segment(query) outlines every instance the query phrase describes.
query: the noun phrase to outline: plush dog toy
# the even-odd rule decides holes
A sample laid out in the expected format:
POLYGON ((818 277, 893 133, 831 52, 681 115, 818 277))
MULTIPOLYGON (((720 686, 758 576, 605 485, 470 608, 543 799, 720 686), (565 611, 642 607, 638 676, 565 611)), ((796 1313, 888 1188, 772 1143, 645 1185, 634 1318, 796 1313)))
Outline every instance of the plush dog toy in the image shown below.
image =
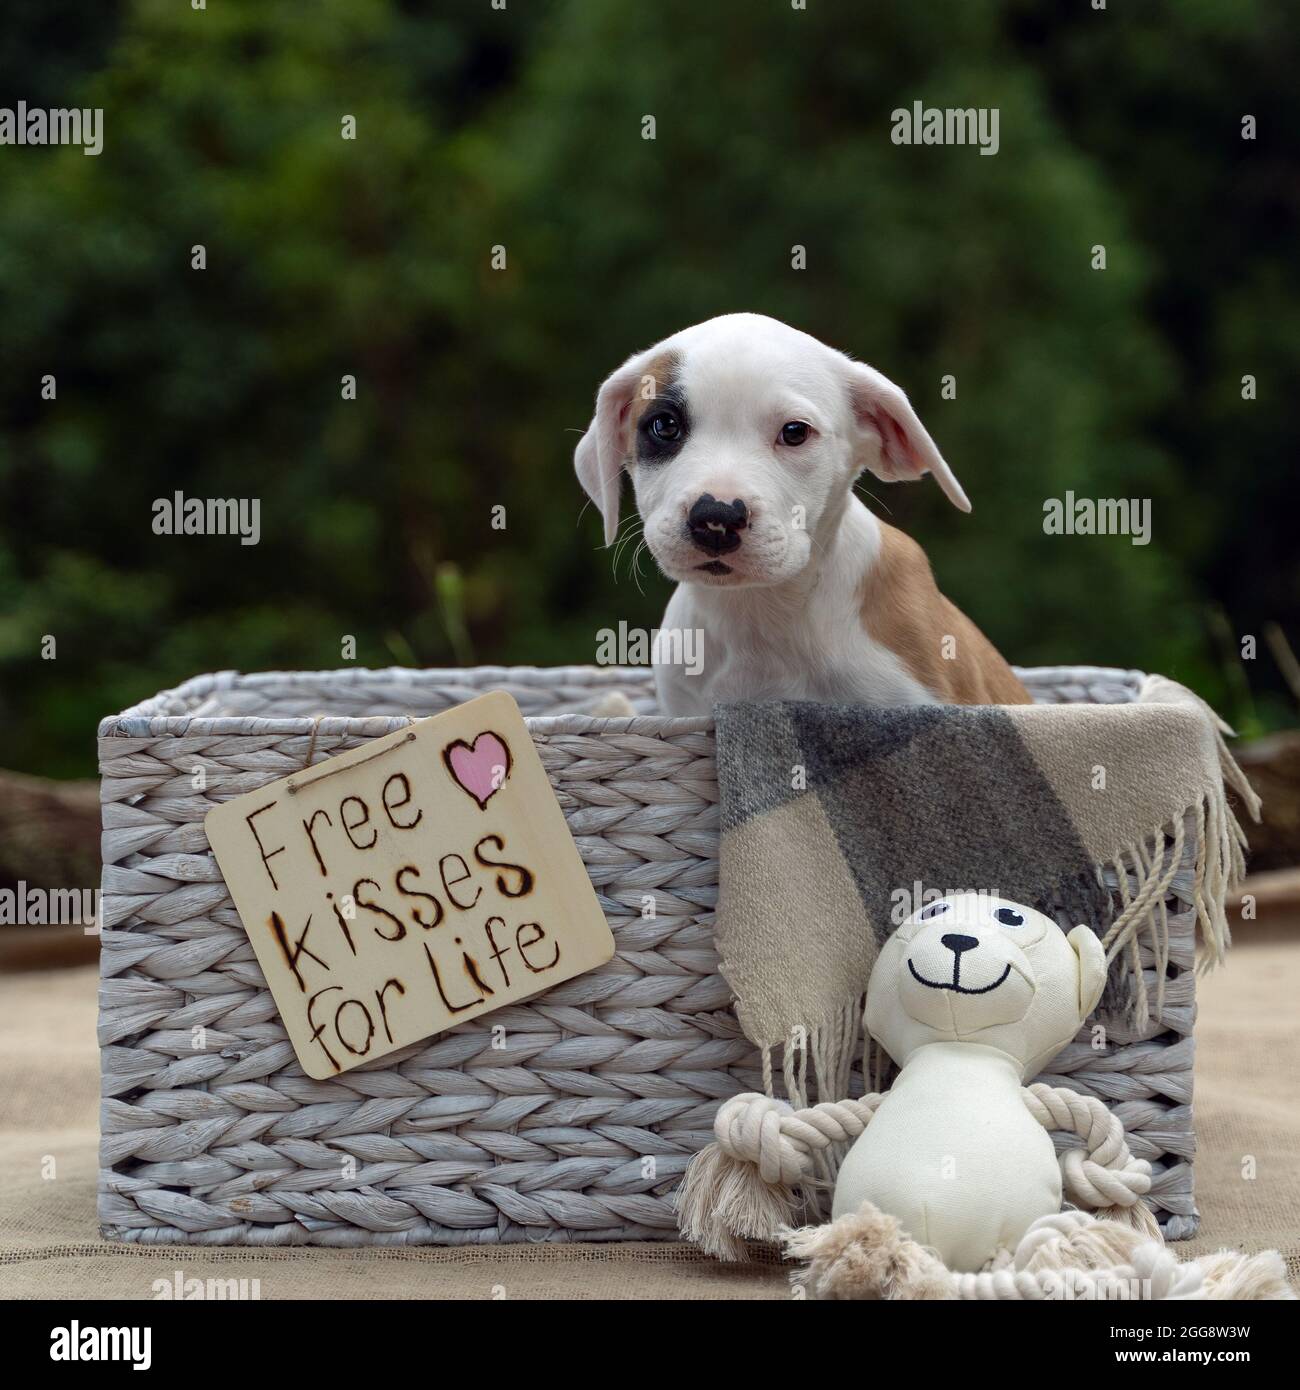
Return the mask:
MULTIPOLYGON (((1179 1263, 1164 1250, 1157 1223, 1139 1198, 1150 1189, 1150 1165, 1131 1156, 1119 1121, 1102 1102, 1061 1087, 1025 1086, 1074 1036, 1099 999, 1107 975, 1103 947, 1086 926, 1067 933, 1032 908, 981 894, 948 895, 913 914, 884 945, 869 981, 864 1018, 867 1031, 902 1068, 889 1092, 797 1111, 765 1095, 742 1095, 721 1106, 715 1124, 716 1141, 693 1159, 678 1198, 683 1233, 725 1259, 741 1255, 741 1237, 784 1238, 789 1252, 811 1262, 801 1280, 814 1295, 838 1297, 1048 1297, 1063 1268, 1078 1267, 1087 1281, 1119 1277, 1146 1286, 1148 1297, 1288 1297, 1289 1293, 1205 1293, 1203 1269, 1179 1263), (788 1231, 793 1192, 829 1182, 831 1161, 852 1141, 838 1168, 830 1225, 788 1231), (1048 1130, 1076 1133, 1085 1143, 1057 1156, 1048 1130), (1107 1209, 1105 1221, 1061 1210, 1063 1195, 1075 1206, 1107 1209)), ((1286 1286, 1278 1256, 1271 1265, 1250 1267, 1233 1287, 1286 1286)))
MULTIPOLYGON (((1014 1248, 1033 1220, 1061 1210, 1062 1175, 1042 1112, 1022 1091, 1023 1084, 1070 1041, 1099 998, 1107 975, 1103 947, 1088 927, 1076 927, 1068 936, 1038 911, 972 893, 935 902, 914 915, 885 943, 868 987, 865 1026, 901 1067, 901 1073, 839 1169, 832 1216, 855 1213, 865 1200, 896 1217, 907 1232, 958 1271, 977 1271, 1001 1248, 1014 1248)), ((1135 1197, 1149 1188, 1149 1166, 1126 1163, 1127 1189, 1135 1197)))

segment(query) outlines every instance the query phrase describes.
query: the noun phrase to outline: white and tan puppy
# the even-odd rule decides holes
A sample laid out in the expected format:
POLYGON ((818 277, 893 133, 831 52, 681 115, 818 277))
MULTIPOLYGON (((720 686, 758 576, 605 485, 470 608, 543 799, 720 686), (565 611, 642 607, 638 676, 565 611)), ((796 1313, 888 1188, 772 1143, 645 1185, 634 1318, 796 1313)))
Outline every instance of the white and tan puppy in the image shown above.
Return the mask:
POLYGON ((931 473, 953 505, 969 512, 967 497, 899 387, 875 370, 770 317, 735 313, 686 329, 628 360, 600 386, 595 416, 574 453, 577 475, 602 514, 607 545, 617 536, 621 474, 630 473, 648 547, 665 575, 679 582, 661 624, 665 632, 703 631, 703 665, 698 675, 658 657, 654 668, 660 705, 670 715, 707 714, 715 703, 743 699, 798 699, 879 705, 935 703, 1028 703, 1029 695, 981 631, 938 591, 927 560, 917 543, 876 518, 852 492, 864 468, 885 481, 907 481, 931 473))

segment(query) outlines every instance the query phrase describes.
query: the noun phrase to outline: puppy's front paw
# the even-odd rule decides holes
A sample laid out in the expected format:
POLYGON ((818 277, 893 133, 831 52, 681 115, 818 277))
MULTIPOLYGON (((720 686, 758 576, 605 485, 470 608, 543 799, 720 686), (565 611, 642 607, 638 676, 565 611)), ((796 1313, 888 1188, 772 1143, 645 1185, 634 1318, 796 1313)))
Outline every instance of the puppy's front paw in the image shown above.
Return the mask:
POLYGON ((594 717, 633 717, 637 712, 628 698, 622 691, 614 690, 605 693, 594 703, 588 713, 594 717))

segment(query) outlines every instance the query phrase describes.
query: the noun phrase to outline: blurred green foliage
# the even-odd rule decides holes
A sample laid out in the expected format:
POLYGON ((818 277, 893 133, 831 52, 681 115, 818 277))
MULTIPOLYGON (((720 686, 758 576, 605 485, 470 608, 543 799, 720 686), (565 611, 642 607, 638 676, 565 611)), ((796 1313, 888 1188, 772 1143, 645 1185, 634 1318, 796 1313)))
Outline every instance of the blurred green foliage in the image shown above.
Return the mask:
POLYGON ((739 308, 777 315, 871 362, 904 385, 976 504, 969 518, 948 509, 933 486, 871 487, 877 507, 924 542, 943 586, 1016 662, 1142 666, 1183 678, 1252 728, 1291 718, 1291 703, 1264 646, 1240 677, 1237 643, 1271 619, 1297 633, 1295 437, 1287 395, 1300 373, 1299 179, 1292 105, 1300 12, 1258 0, 1184 0, 1096 10, 1076 3, 789 0, 507 0, 214 0, 201 12, 178 0, 7 0, 0 49, 0 102, 104 107, 104 152, 0 147, 0 765, 64 775, 91 771, 96 719, 203 669, 338 666, 349 634, 359 663, 590 662, 602 625, 656 622, 669 588, 659 575, 614 574, 570 465, 599 380, 626 355, 687 323, 739 308), (1000 108, 1001 151, 892 145, 889 112, 913 103, 1000 108), (1153 543, 1043 535, 1043 500, 1077 495, 1152 498, 1153 543), (262 541, 153 535, 152 502, 179 489, 188 497, 260 497, 262 541), (1258 377, 1258 401, 1240 398, 1245 373, 1258 377), (40 399, 44 374, 57 377, 57 400, 40 399))

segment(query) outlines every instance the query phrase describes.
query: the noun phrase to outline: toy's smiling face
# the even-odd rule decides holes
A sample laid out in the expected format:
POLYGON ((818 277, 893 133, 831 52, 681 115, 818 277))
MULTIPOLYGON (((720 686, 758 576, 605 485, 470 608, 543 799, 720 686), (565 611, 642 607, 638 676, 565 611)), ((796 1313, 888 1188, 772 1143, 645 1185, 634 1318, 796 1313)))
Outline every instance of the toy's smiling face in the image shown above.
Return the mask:
POLYGON ((897 984, 904 1010, 917 1021, 961 1035, 992 1024, 1007 1023, 1023 1018, 1032 1003, 1037 983, 1030 950, 1041 942, 1049 929, 1060 936, 1059 929, 1040 914, 1019 905, 974 894, 940 900, 920 910, 899 929, 898 940, 906 944, 904 973, 897 984))
POLYGON ((882 949, 868 988, 866 1026, 901 1065, 910 1051, 931 1041, 970 1041, 994 1047, 1016 1057, 1029 1076, 1072 1037, 1097 1001, 1105 978, 1105 956, 1095 934, 1081 926, 1067 935, 1054 922, 1032 908, 987 894, 953 894, 923 907, 903 923, 882 949))

